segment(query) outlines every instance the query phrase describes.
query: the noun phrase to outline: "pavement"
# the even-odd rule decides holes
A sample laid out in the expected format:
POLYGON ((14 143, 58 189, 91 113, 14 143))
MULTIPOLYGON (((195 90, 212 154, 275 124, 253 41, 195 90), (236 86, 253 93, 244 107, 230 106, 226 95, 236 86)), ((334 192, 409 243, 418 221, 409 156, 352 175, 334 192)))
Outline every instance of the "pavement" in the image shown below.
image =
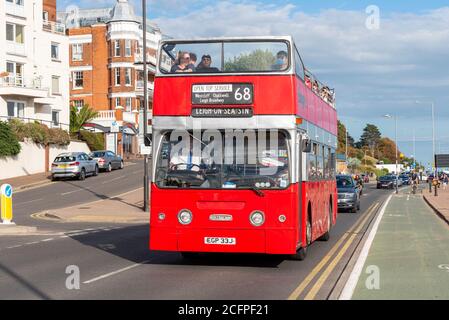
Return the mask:
POLYGON ((45 185, 51 183, 51 172, 45 172, 43 173, 34 174, 13 178, 0 180, 0 185, 5 184, 10 184, 13 188, 14 192, 16 192, 45 185))
POLYGON ((423 193, 425 200, 434 211, 445 221, 449 224, 449 186, 445 191, 442 186, 438 190, 438 196, 434 196, 434 188, 432 188, 432 193, 429 193, 427 189, 423 193))
POLYGON ((399 195, 392 195, 390 202, 380 214, 367 239, 367 243, 358 258, 350 278, 340 299, 352 299, 356 300, 401 299, 411 300, 420 299, 449 299, 449 229, 445 222, 438 218, 424 201, 421 192, 415 195, 410 194, 410 188, 402 190, 399 195))
POLYGON ((143 211, 143 187, 126 193, 103 200, 99 200, 74 206, 51 210, 47 210, 34 214, 33 217, 43 219, 56 220, 60 222, 81 222, 114 223, 130 223, 134 224, 143 223, 148 223, 149 219, 149 214, 143 211))

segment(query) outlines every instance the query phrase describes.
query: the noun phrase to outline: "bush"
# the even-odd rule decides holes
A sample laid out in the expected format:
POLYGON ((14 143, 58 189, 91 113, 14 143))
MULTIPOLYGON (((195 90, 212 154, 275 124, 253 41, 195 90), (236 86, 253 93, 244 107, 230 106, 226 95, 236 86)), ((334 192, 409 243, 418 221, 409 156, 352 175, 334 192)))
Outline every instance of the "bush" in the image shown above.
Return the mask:
POLYGON ((70 142, 70 138, 69 134, 65 131, 61 129, 57 128, 49 128, 45 125, 38 123, 24 123, 17 119, 11 119, 10 122, 12 130, 18 140, 24 142, 25 138, 31 139, 34 143, 43 145, 54 144, 61 146, 67 146, 70 142))
POLYGON ((54 128, 49 130, 49 143, 58 145, 59 146, 65 146, 69 144, 70 142, 70 136, 68 132, 64 130, 58 128, 54 128))
POLYGON ((21 147, 18 140, 16 136, 12 130, 10 123, 0 121, 0 157, 10 156, 14 156, 20 153, 21 147))
POLYGON ((92 151, 99 150, 103 150, 105 149, 104 142, 104 137, 103 133, 94 133, 89 131, 81 130, 79 133, 79 138, 87 143, 87 144, 92 151))

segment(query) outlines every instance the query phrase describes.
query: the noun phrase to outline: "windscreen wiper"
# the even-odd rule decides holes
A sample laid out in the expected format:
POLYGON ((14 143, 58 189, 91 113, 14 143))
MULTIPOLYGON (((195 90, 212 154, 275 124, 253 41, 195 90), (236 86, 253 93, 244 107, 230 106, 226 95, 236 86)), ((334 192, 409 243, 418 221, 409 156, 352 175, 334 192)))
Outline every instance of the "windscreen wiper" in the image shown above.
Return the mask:
POLYGON ((265 197, 265 194, 258 188, 254 186, 251 186, 250 189, 254 191, 257 195, 261 197, 265 197))

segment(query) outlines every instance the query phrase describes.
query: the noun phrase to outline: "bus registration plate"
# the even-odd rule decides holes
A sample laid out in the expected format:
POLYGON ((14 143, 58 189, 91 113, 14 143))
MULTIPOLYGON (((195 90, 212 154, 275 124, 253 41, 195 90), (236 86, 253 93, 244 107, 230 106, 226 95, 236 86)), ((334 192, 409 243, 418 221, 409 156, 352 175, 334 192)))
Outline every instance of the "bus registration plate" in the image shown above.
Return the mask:
POLYGON ((236 238, 232 238, 216 237, 205 237, 204 239, 204 243, 208 245, 236 245, 236 238))

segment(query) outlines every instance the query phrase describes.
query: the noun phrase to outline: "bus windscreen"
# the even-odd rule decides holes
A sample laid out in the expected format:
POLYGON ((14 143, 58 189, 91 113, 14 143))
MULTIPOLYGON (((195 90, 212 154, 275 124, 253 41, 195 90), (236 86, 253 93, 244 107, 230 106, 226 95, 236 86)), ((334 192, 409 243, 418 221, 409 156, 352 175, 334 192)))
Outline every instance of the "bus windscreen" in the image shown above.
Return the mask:
POLYGON ((161 72, 166 74, 205 73, 243 73, 266 72, 280 72, 288 70, 291 64, 288 43, 284 41, 227 41, 225 42, 183 42, 181 43, 171 42, 163 44, 162 47, 159 67, 161 72))
POLYGON ((286 135, 281 132, 274 135, 259 131, 230 133, 224 130, 217 130, 212 134, 208 131, 203 132, 200 140, 191 131, 183 134, 178 134, 174 131, 163 134, 158 156, 155 175, 157 187, 164 188, 236 189, 285 189, 290 185, 289 168, 289 147, 286 135))

